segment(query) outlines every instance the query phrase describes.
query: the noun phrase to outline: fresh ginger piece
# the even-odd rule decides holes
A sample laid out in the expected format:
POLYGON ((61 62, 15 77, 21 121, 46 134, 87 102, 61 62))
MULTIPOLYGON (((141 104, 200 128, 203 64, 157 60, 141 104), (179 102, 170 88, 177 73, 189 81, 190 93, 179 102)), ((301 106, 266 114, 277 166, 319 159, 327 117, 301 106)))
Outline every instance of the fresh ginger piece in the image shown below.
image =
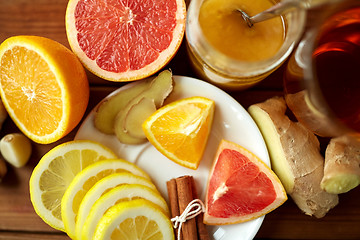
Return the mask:
POLYGON ((135 104, 130 108, 124 121, 125 126, 124 127, 132 137, 141 138, 146 139, 146 136, 142 128, 142 123, 152 114, 156 111, 156 107, 153 99, 151 99, 144 97, 136 104, 135 104))
MULTIPOLYGON (((114 130, 115 134, 121 143, 128 144, 138 144, 142 143, 148 139, 145 137, 143 138, 135 137, 136 133, 132 134, 131 129, 127 129, 125 121, 126 121, 128 114, 132 107, 140 102, 144 98, 152 99, 154 102, 157 109, 162 106, 164 101, 173 90, 173 83, 172 74, 170 70, 165 70, 160 72, 158 76, 152 80, 148 88, 132 99, 131 98, 130 102, 117 113, 114 123, 114 130)), ((140 126, 139 126, 141 131, 141 124, 140 126)))
MULTIPOLYGON (((172 91, 172 83, 170 87, 167 85, 163 87, 167 90, 161 92, 161 84, 154 84, 155 81, 160 82, 156 80, 160 75, 163 78, 164 75, 172 77, 172 73, 168 70, 162 71, 157 78, 151 78, 129 84, 120 89, 120 91, 110 96, 100 103, 98 107, 96 108, 94 118, 94 124, 97 129, 102 132, 106 134, 115 134, 115 130, 116 120, 119 113, 120 112, 124 113, 130 109, 132 105, 136 104, 145 96, 149 95, 149 91, 155 93, 151 97, 153 98, 156 105, 158 107, 162 105, 164 100, 168 94, 172 91), (123 109, 127 109, 126 111, 123 109)), ((129 138, 129 140, 124 142, 130 142, 139 143, 138 139, 132 137, 128 137, 126 133, 122 135, 124 136, 119 138, 129 138)), ((143 143, 143 140, 139 141, 143 143)))
POLYGON ((148 88, 151 82, 149 79, 147 79, 130 84, 120 89, 120 91, 101 102, 95 111, 94 122, 95 127, 100 131, 106 134, 114 134, 114 123, 116 116, 120 110, 126 106, 130 101, 148 88))
POLYGON ((323 217, 332 208, 338 204, 338 195, 327 193, 321 189, 320 183, 323 176, 324 160, 319 151, 319 142, 315 135, 298 122, 291 121, 285 114, 287 108, 283 97, 274 97, 264 102, 252 105, 248 108, 249 112, 257 124, 265 140, 270 156, 272 168, 279 177, 287 192, 298 206, 305 214, 319 218, 323 217))
POLYGON ((307 90, 303 90, 293 94, 287 94, 285 97, 286 103, 289 108, 300 122, 314 133, 319 136, 325 137, 334 136, 341 134, 342 129, 337 128, 335 123, 323 113, 316 108, 310 99, 310 97, 307 90))
POLYGON ((360 184, 360 142, 354 138, 350 136, 342 136, 340 137, 332 138, 329 143, 326 149, 325 156, 324 176, 321 182, 321 188, 330 193, 337 194, 343 193, 347 192, 356 187, 360 184))
POLYGON ((304 130, 301 124, 293 122, 285 116, 286 106, 282 98, 272 98, 263 103, 260 103, 250 106, 249 111, 263 134, 271 156, 276 161, 272 161, 272 166, 279 176, 288 194, 294 191, 295 179, 309 174, 315 169, 323 167, 323 160, 319 152, 319 143, 316 137, 308 131, 304 130), (299 161, 299 157, 306 158, 313 158, 314 154, 317 157, 312 161, 299 161), (302 156, 302 148, 306 148, 309 154, 302 156), (308 149, 306 145, 312 146, 308 149))

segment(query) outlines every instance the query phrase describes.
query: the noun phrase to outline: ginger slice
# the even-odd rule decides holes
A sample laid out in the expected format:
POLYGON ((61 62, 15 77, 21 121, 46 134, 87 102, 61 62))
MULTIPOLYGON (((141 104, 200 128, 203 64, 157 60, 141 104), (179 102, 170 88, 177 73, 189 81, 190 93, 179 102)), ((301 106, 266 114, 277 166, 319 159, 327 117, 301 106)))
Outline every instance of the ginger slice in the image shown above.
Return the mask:
POLYGON ((269 151, 272 167, 274 171, 279 177, 287 192, 298 206, 305 214, 319 218, 323 217, 332 208, 338 204, 338 195, 328 193, 321 189, 320 184, 323 177, 324 164, 324 160, 320 152, 320 145, 317 137, 300 123, 291 121, 285 114, 287 108, 283 97, 274 97, 264 102, 252 105, 248 109, 263 135, 269 151))
POLYGON ((326 149, 325 156, 324 176, 321 182, 321 188, 330 193, 337 194, 343 193, 347 192, 356 187, 360 184, 360 141, 348 135, 345 135, 340 137, 332 138, 326 149))

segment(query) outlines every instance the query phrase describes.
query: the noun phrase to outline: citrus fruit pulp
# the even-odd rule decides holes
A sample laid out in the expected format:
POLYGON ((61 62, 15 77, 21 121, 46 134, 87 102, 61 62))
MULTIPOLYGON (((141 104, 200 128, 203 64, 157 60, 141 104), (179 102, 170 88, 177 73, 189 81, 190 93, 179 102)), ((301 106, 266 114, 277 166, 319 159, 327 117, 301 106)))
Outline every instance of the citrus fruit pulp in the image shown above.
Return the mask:
POLYGON ((31 201, 36 212, 45 222, 54 228, 63 231, 65 230, 61 215, 61 201, 64 193, 76 174, 89 165, 94 162, 105 159, 114 158, 118 157, 113 152, 106 147, 93 141, 81 140, 75 140, 58 145, 43 156, 33 171, 29 181, 31 201))
POLYGON ((99 240, 120 239, 127 240, 136 239, 143 240, 147 239, 160 240, 174 240, 174 235, 173 228, 169 218, 161 211, 161 209, 151 202, 144 199, 137 199, 118 203, 110 208, 100 220, 95 232, 93 240, 99 240))
POLYGON ((183 166, 193 169, 197 169, 205 149, 212 124, 215 105, 214 101, 204 97, 188 97, 190 98, 181 99, 168 104, 159 109, 147 119, 145 121, 142 126, 147 139, 164 155, 175 162, 183 166))
POLYGON ((160 69, 174 56, 182 41, 184 35, 186 11, 184 0, 102 0, 104 1, 94 0, 89 1, 81 0, 70 0, 66 12, 66 31, 71 48, 87 68, 95 74, 105 79, 113 81, 127 81, 140 79, 151 75, 160 69))
POLYGON ((82 226, 78 226, 79 221, 80 219, 78 217, 76 228, 80 230, 80 235, 77 234, 77 239, 88 240, 92 239, 93 234, 94 235, 97 224, 108 209, 119 202, 128 201, 136 199, 145 199, 150 201, 155 204, 169 217, 169 210, 167 204, 160 194, 156 191, 146 186, 138 184, 125 184, 114 188, 100 197, 91 207, 90 209, 87 209, 88 214, 84 220, 84 224, 82 226))
POLYGON ((232 142, 222 140, 219 146, 212 169, 211 170, 208 182, 205 203, 206 207, 206 211, 204 215, 204 223, 212 225, 221 225, 230 224, 248 221, 264 215, 278 207, 288 199, 285 190, 280 181, 270 168, 266 165, 256 156, 242 147, 232 142))
POLYGON ((17 36, 6 39, 0 46, 0 92, 3 103, 12 119, 22 132, 32 140, 38 143, 51 143, 56 141, 67 134, 79 123, 85 112, 88 103, 89 95, 89 86, 86 74, 78 58, 68 49, 59 43, 43 37, 33 36, 17 36))
POLYGON ((114 173, 128 172, 145 178, 150 179, 148 175, 141 169, 134 164, 122 159, 108 159, 106 160, 98 161, 90 165, 76 175, 66 190, 62 198, 61 203, 61 214, 62 218, 65 228, 66 233, 73 239, 75 238, 75 225, 78 211, 81 203, 83 199, 86 194, 97 182, 105 177, 110 175, 114 173))
POLYGON ((156 187, 149 179, 134 175, 134 174, 124 172, 120 173, 115 173, 103 178, 96 183, 86 194, 81 202, 78 213, 75 228, 76 235, 78 239, 92 239, 93 234, 95 230, 96 225, 87 224, 87 227, 84 225, 87 220, 90 213, 89 211, 99 198, 115 188, 123 185, 134 184, 141 185, 149 188, 155 191, 157 191, 156 187), (85 229, 87 229, 84 234, 85 229))

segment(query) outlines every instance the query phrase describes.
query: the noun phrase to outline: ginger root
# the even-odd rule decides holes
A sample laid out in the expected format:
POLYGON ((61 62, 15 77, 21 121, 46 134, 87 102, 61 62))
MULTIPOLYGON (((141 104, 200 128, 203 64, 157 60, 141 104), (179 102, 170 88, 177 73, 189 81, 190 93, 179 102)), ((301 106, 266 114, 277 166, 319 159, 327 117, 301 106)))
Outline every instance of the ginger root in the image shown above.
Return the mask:
POLYGON ((324 176, 321 182, 321 188, 330 193, 337 194, 343 193, 347 192, 356 187, 360 184, 360 141, 350 136, 345 135, 337 138, 332 138, 326 149, 325 156, 324 176))
POLYGON ((314 133, 319 136, 325 137, 336 136, 342 133, 343 129, 339 129, 334 121, 328 118, 325 114, 318 110, 313 104, 309 98, 308 90, 303 90, 293 94, 287 94, 285 97, 286 104, 300 122, 314 133))
POLYGON ((300 123, 291 121, 285 114, 287 107, 283 97, 274 97, 264 102, 252 105, 248 109, 250 114, 253 118, 261 131, 268 148, 273 169, 280 179, 286 190, 296 204, 305 214, 319 218, 323 217, 332 208, 338 204, 338 195, 328 193, 321 189, 320 184, 323 177, 324 164, 324 160, 320 152, 320 145, 317 137, 300 123))

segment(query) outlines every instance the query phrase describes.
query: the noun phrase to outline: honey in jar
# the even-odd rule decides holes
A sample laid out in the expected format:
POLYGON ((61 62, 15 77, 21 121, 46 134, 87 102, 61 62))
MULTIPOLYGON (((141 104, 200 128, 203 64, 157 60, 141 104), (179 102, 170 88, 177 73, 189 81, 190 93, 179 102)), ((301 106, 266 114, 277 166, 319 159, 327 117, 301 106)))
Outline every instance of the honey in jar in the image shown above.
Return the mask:
POLYGON ((274 0, 192 0, 189 4, 186 27, 186 34, 188 54, 192 65, 195 71, 200 78, 208 81, 226 90, 244 90, 260 82, 280 66, 286 59, 301 36, 305 21, 306 13, 302 10, 290 12, 282 16, 255 24, 250 28, 242 17, 238 9, 245 11, 250 16, 255 15, 269 8, 278 2, 274 0))
POLYGON ((271 7, 274 3, 269 0, 205 0, 201 6, 199 16, 199 20, 200 26, 205 37, 214 48, 231 58, 241 61, 257 61, 267 59, 274 56, 280 48, 283 43, 285 35, 285 29, 284 20, 281 16, 254 25, 250 28, 242 18, 237 9, 241 9, 251 16, 271 7))

